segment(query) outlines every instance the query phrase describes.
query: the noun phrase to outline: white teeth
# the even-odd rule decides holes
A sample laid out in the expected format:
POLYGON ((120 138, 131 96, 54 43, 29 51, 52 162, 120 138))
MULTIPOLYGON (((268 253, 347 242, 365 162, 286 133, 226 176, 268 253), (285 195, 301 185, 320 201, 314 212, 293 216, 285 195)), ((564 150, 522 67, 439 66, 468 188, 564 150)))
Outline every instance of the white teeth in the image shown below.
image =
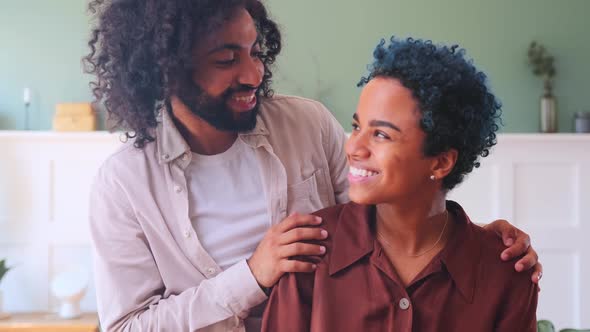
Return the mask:
POLYGON ((254 95, 250 96, 244 97, 234 97, 233 99, 239 102, 244 102, 248 103, 252 101, 254 99, 254 95))
POLYGON ((368 177, 374 176, 380 173, 376 172, 370 171, 363 169, 356 168, 351 166, 349 172, 353 175, 355 176, 368 177))

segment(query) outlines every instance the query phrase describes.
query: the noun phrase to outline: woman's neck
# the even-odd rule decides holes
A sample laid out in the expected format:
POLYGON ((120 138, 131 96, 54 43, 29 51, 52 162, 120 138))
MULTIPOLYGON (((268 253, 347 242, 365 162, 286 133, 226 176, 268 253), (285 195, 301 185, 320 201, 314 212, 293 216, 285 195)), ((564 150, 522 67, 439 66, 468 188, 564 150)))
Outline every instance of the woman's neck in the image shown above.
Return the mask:
POLYGON ((435 197, 407 200, 403 204, 397 203, 385 203, 377 205, 376 214, 376 228, 378 239, 391 250, 397 253, 411 257, 437 246, 446 232, 449 222, 450 215, 446 211, 445 193, 438 193, 435 197))

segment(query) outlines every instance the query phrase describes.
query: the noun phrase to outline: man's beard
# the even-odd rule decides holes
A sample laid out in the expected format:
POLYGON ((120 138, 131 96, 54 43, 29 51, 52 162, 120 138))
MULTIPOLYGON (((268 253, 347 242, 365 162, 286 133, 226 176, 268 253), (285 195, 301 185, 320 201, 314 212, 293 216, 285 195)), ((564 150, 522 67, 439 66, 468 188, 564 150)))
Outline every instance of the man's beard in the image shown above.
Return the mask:
POLYGON ((178 97, 189 109, 193 113, 205 121, 218 130, 236 132, 246 132, 255 128, 256 124, 256 118, 259 111, 259 94, 260 90, 252 87, 243 85, 236 88, 228 88, 221 96, 217 97, 211 96, 191 80, 182 85, 178 92, 178 97), (256 104, 252 110, 241 112, 234 112, 227 106, 230 99, 235 93, 244 92, 250 92, 256 89, 255 95, 256 97, 256 104))

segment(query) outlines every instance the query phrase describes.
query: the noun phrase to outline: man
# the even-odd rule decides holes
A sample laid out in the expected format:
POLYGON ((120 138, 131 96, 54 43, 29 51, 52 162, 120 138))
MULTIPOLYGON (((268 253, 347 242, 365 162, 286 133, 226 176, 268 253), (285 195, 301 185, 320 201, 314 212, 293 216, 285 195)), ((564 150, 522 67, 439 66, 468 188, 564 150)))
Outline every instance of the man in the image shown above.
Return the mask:
MULTIPOLYGON (((291 258, 295 256, 323 255, 323 248, 305 241, 323 239, 329 236, 319 225, 321 221, 307 214, 324 207, 347 201, 347 169, 343 149, 345 137, 343 129, 320 103, 297 97, 274 96, 270 88, 271 66, 281 49, 280 33, 261 3, 255 0, 94 0, 89 7, 97 12, 98 24, 89 43, 92 53, 85 58, 89 72, 98 75, 92 91, 123 128, 130 131, 131 142, 108 159, 97 174, 91 196, 91 232, 95 247, 95 271, 99 314, 102 326, 108 331, 258 331, 263 306, 269 290, 285 272, 313 272, 315 265, 291 258)), ((503 253, 505 260, 528 252, 517 264, 518 271, 528 269, 537 263, 536 253, 528 247, 529 237, 503 221, 489 227, 513 245, 503 253)))

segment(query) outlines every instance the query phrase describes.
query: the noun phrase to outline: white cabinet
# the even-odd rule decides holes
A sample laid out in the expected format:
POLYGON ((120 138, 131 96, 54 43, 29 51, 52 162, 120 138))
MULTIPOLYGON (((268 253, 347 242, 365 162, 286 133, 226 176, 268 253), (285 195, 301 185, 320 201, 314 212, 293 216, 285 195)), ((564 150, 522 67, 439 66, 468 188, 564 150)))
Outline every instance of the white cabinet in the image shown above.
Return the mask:
MULTIPOLYGON (((83 133, 23 132, 0 132, 0 258, 7 258, 9 265, 15 266, 5 277, 0 286, 4 294, 4 310, 10 312, 47 311, 55 308, 55 303, 50 294, 49 283, 54 273, 78 266, 85 268, 92 274, 92 251, 88 228, 88 196, 90 184, 101 162, 121 144, 118 135, 101 132, 83 133)), ((81 304, 84 311, 96 311, 94 288, 92 282, 81 304)))

